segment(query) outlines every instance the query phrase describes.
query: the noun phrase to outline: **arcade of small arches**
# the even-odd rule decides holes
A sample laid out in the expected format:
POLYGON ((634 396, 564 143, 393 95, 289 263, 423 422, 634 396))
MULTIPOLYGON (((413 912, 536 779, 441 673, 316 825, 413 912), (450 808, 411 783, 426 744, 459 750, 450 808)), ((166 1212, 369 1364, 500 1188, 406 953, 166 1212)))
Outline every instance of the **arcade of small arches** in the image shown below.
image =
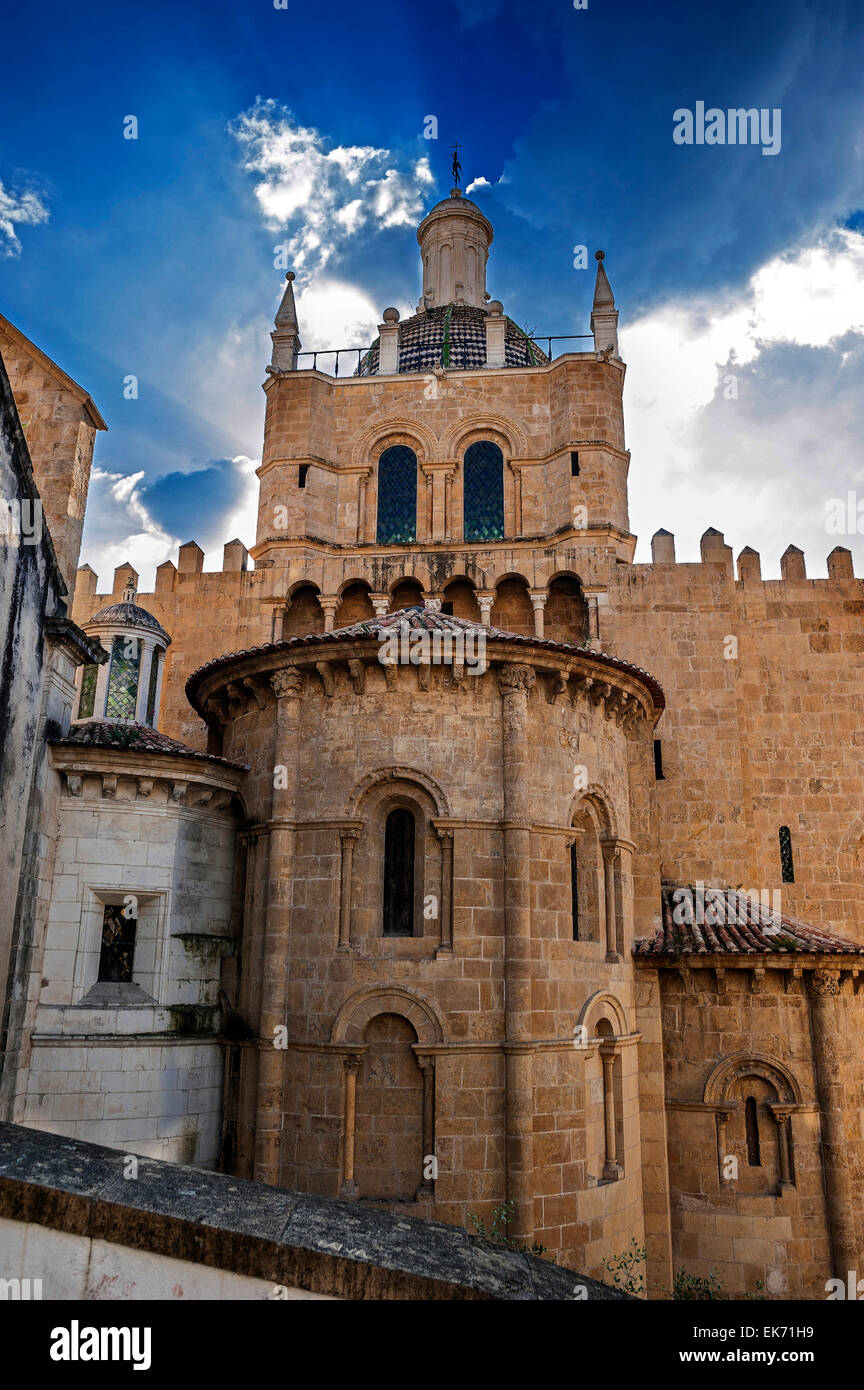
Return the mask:
POLYGON ((434 581, 429 575, 427 588, 417 576, 396 578, 386 592, 375 592, 368 581, 359 577, 346 578, 335 593, 325 593, 312 581, 299 580, 292 585, 274 618, 274 637, 285 639, 347 627, 362 621, 373 621, 390 613, 419 606, 513 633, 581 645, 595 645, 597 630, 597 595, 585 594, 579 577, 567 572, 557 574, 542 588, 532 587, 526 577, 516 572, 500 576, 491 588, 479 588, 468 575, 455 575, 435 591, 431 587, 434 581))

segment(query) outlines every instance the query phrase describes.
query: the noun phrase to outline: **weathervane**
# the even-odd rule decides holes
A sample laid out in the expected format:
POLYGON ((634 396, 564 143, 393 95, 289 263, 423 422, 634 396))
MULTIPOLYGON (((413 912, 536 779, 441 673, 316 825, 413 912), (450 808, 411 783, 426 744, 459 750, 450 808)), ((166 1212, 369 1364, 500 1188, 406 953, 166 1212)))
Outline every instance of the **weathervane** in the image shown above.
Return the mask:
POLYGON ((459 188, 462 172, 462 167, 458 155, 458 151, 459 147, 458 143, 454 143, 452 150, 452 174, 454 182, 454 187, 459 188))

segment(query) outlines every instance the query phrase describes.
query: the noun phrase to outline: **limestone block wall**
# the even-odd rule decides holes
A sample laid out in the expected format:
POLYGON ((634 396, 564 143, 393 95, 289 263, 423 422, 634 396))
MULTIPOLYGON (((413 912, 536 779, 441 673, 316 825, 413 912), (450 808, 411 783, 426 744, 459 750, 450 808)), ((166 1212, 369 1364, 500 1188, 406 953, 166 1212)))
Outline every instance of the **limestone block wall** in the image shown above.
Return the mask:
POLYGON ((861 1062, 842 1040, 861 1034, 860 1002, 848 984, 833 1001, 830 1027, 809 1009, 806 978, 771 968, 755 979, 748 970, 728 970, 720 980, 707 970, 659 971, 664 1055, 673 1266, 703 1277, 713 1271, 731 1295, 742 1296, 761 1280, 768 1298, 824 1298, 825 1284, 841 1261, 854 1269, 861 1252, 860 1203, 851 1213, 853 1232, 848 1253, 832 1248, 849 1216, 835 1206, 830 1222, 822 1153, 831 1132, 820 1123, 820 1080, 813 1049, 827 1049, 828 1066, 843 1094, 844 1152, 840 1161, 851 1183, 859 1182, 861 1062), (755 1166, 748 1157, 744 1109, 750 1095, 757 1102, 759 1163, 755 1166), (772 1106, 789 1111, 790 1181, 784 1184, 780 1127, 772 1106), (727 1182, 721 1177, 720 1152, 737 1160, 737 1176, 727 1182), (730 1066, 728 1079, 711 1082, 725 1065, 730 1066))
POLYGON ((32 954, 27 1021, 14 1115, 22 1123, 178 1161, 215 1164, 220 1152, 222 1113, 222 1056, 217 1040, 221 1015, 218 993, 222 960, 233 951, 234 825, 230 786, 179 759, 91 750, 94 762, 81 764, 81 749, 57 746, 53 755, 63 781, 50 901, 43 933, 32 954), (132 984, 98 983, 104 907, 130 901, 137 920, 132 984))
POLYGON ((656 733, 662 740, 664 780, 656 785, 664 875, 679 882, 703 880, 781 892, 784 910, 858 938, 862 932, 864 825, 860 812, 864 785, 859 748, 864 745, 864 589, 850 574, 826 579, 733 580, 730 559, 721 557, 698 564, 657 563, 650 566, 618 566, 611 576, 608 605, 601 610, 601 644, 656 673, 669 697, 666 711, 656 733), (779 827, 791 829, 795 883, 782 882, 779 827))
POLYGON ((6 320, 0 316, 0 346, 30 450, 37 484, 63 578, 71 595, 74 588, 96 431, 106 427, 86 393, 6 320))

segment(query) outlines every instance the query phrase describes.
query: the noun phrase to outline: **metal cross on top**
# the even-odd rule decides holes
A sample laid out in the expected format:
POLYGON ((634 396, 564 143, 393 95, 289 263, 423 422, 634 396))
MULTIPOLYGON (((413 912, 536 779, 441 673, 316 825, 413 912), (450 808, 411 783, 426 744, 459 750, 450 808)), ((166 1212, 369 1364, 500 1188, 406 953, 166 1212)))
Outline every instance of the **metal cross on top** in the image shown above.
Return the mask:
POLYGON ((452 151, 452 174, 455 187, 460 187, 460 183, 462 172, 462 167, 458 155, 458 149, 461 147, 455 142, 452 151))

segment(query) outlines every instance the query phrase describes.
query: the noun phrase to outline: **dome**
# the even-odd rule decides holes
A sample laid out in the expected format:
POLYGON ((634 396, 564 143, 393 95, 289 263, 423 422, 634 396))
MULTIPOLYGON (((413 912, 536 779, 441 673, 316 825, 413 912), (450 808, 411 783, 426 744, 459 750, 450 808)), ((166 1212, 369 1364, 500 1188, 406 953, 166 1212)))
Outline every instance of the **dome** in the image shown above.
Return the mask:
POLYGON ((109 626, 121 628, 142 628, 153 632, 170 644, 171 638, 154 616, 134 602, 123 601, 106 606, 93 615, 82 624, 85 631, 94 626, 109 626))
MULTIPOLYGON (((430 372, 437 366, 458 370, 478 369, 486 367, 487 355, 486 327, 487 311, 474 305, 448 305, 429 308, 400 324, 398 373, 430 372)), ((505 367, 529 367, 548 362, 548 357, 511 319, 505 318, 505 367)), ((360 376, 376 375, 379 371, 379 340, 375 341, 354 374, 360 376)))

